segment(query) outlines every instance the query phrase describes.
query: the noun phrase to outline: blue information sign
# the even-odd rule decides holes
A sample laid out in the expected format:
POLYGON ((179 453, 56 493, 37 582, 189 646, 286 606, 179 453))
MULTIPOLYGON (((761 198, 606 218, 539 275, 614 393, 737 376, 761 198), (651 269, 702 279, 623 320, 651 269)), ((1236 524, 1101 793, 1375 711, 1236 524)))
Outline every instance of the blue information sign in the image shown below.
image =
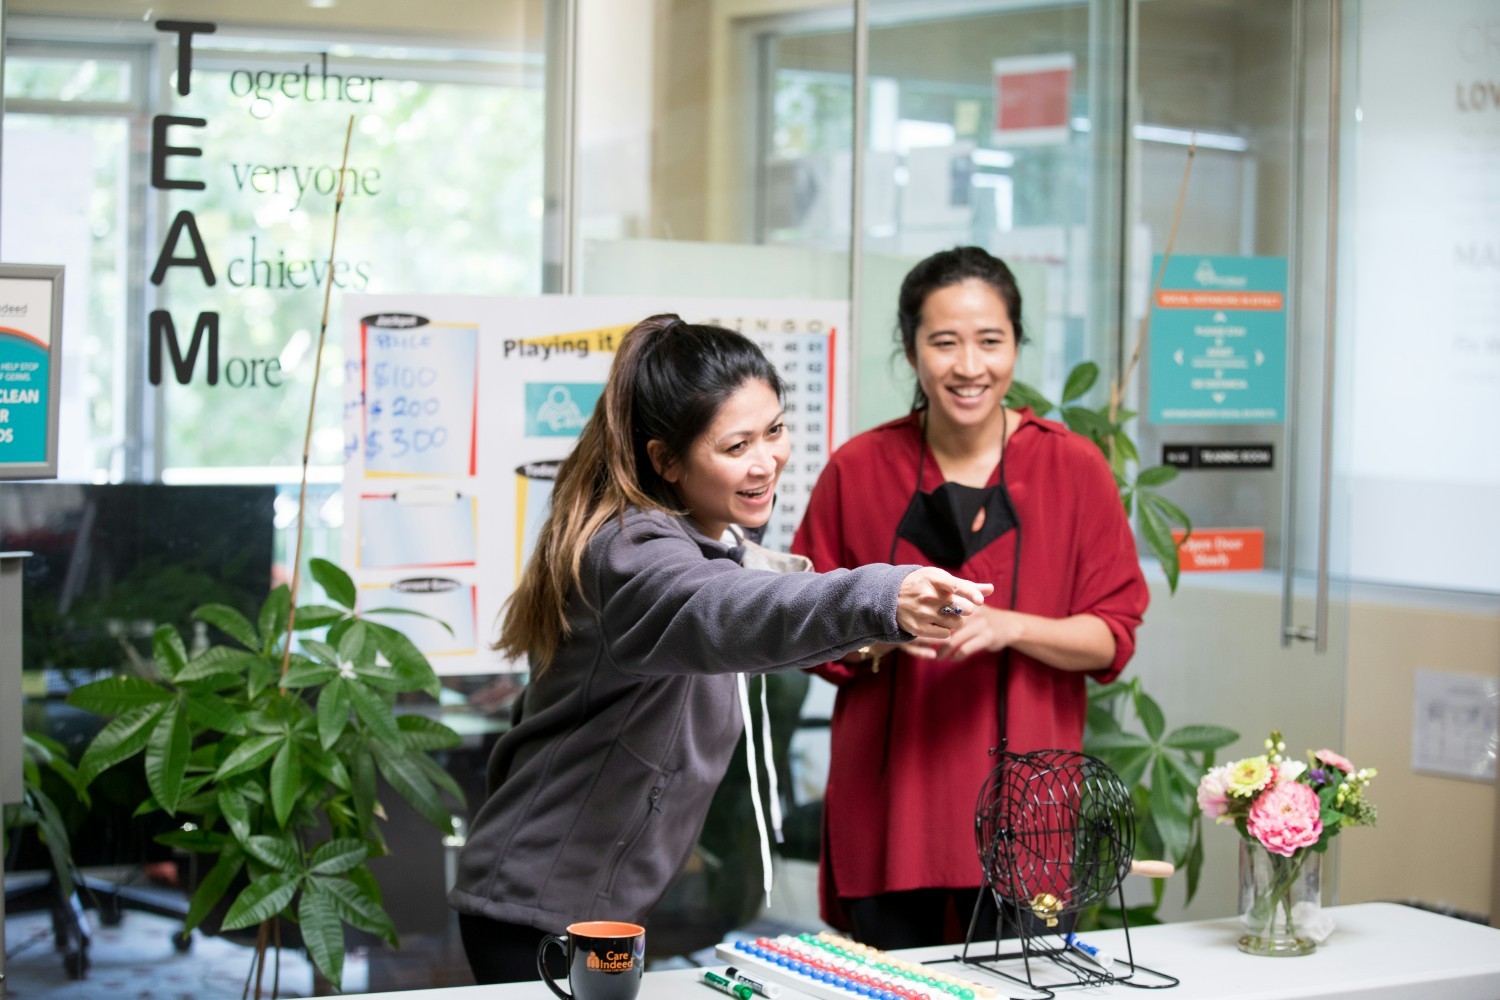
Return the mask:
MULTIPOLYGON (((1287 342, 1285 258, 1260 257, 1184 256, 1171 258, 1156 295, 1149 332, 1149 419, 1155 423, 1274 423, 1284 420, 1287 342)), ((1152 275, 1161 269, 1161 256, 1153 259, 1152 275)))
POLYGON ((62 267, 30 265, 0 265, 0 478, 53 478, 57 469, 57 439, 62 267))

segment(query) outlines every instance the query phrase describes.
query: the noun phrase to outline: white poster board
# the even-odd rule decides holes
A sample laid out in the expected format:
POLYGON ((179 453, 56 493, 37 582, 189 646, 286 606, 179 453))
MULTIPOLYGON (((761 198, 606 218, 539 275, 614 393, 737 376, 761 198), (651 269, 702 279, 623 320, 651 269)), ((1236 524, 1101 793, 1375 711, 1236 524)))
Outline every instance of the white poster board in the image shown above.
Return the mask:
POLYGON ((449 627, 405 617, 401 625, 442 674, 491 673, 520 669, 489 649, 499 612, 528 558, 545 514, 553 474, 597 403, 618 343, 635 322, 655 313, 676 312, 689 322, 712 323, 741 331, 761 345, 786 381, 787 422, 793 445, 765 543, 786 549, 814 483, 831 450, 846 437, 848 342, 847 302, 540 296, 533 297, 387 296, 350 295, 344 298, 346 365, 343 561, 360 587, 361 608, 397 607, 426 612, 449 627))

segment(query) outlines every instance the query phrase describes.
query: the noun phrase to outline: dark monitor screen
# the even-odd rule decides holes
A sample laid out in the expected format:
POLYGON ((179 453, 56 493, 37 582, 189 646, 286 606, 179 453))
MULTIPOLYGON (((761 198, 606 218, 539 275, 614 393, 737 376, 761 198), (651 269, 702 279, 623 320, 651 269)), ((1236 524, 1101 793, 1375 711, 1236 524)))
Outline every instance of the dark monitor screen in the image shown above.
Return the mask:
POLYGON ((213 601, 237 608, 253 622, 272 584, 274 486, 218 485, 0 483, 0 550, 32 552, 22 565, 22 623, 23 661, 26 671, 46 671, 48 693, 61 693, 100 672, 114 673, 135 656, 149 657, 151 635, 158 624, 175 623, 189 647, 219 638, 190 617, 193 608, 213 601))

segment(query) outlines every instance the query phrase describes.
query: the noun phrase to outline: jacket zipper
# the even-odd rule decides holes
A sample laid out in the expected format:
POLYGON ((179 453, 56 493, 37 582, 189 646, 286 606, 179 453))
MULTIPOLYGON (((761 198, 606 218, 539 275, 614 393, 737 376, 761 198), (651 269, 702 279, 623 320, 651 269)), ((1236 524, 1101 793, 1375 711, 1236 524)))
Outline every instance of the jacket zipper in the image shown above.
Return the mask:
POLYGON ((620 842, 620 847, 613 861, 602 895, 606 898, 612 898, 617 875, 624 861, 642 837, 649 824, 651 815, 655 813, 660 813, 659 800, 663 790, 661 786, 652 786, 648 793, 647 808, 637 825, 628 837, 620 842))

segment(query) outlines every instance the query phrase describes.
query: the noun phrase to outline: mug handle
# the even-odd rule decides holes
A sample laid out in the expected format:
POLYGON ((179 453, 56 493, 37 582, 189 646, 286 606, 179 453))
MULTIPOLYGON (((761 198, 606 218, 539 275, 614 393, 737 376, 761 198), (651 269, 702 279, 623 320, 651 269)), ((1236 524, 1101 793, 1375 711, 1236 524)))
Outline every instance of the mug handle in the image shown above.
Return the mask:
POLYGON ((540 942, 537 951, 537 968, 540 976, 551 990, 561 1000, 574 1000, 573 996, 560 988, 548 971, 545 962, 545 955, 549 945, 556 945, 567 953, 567 935, 548 934, 540 942))

